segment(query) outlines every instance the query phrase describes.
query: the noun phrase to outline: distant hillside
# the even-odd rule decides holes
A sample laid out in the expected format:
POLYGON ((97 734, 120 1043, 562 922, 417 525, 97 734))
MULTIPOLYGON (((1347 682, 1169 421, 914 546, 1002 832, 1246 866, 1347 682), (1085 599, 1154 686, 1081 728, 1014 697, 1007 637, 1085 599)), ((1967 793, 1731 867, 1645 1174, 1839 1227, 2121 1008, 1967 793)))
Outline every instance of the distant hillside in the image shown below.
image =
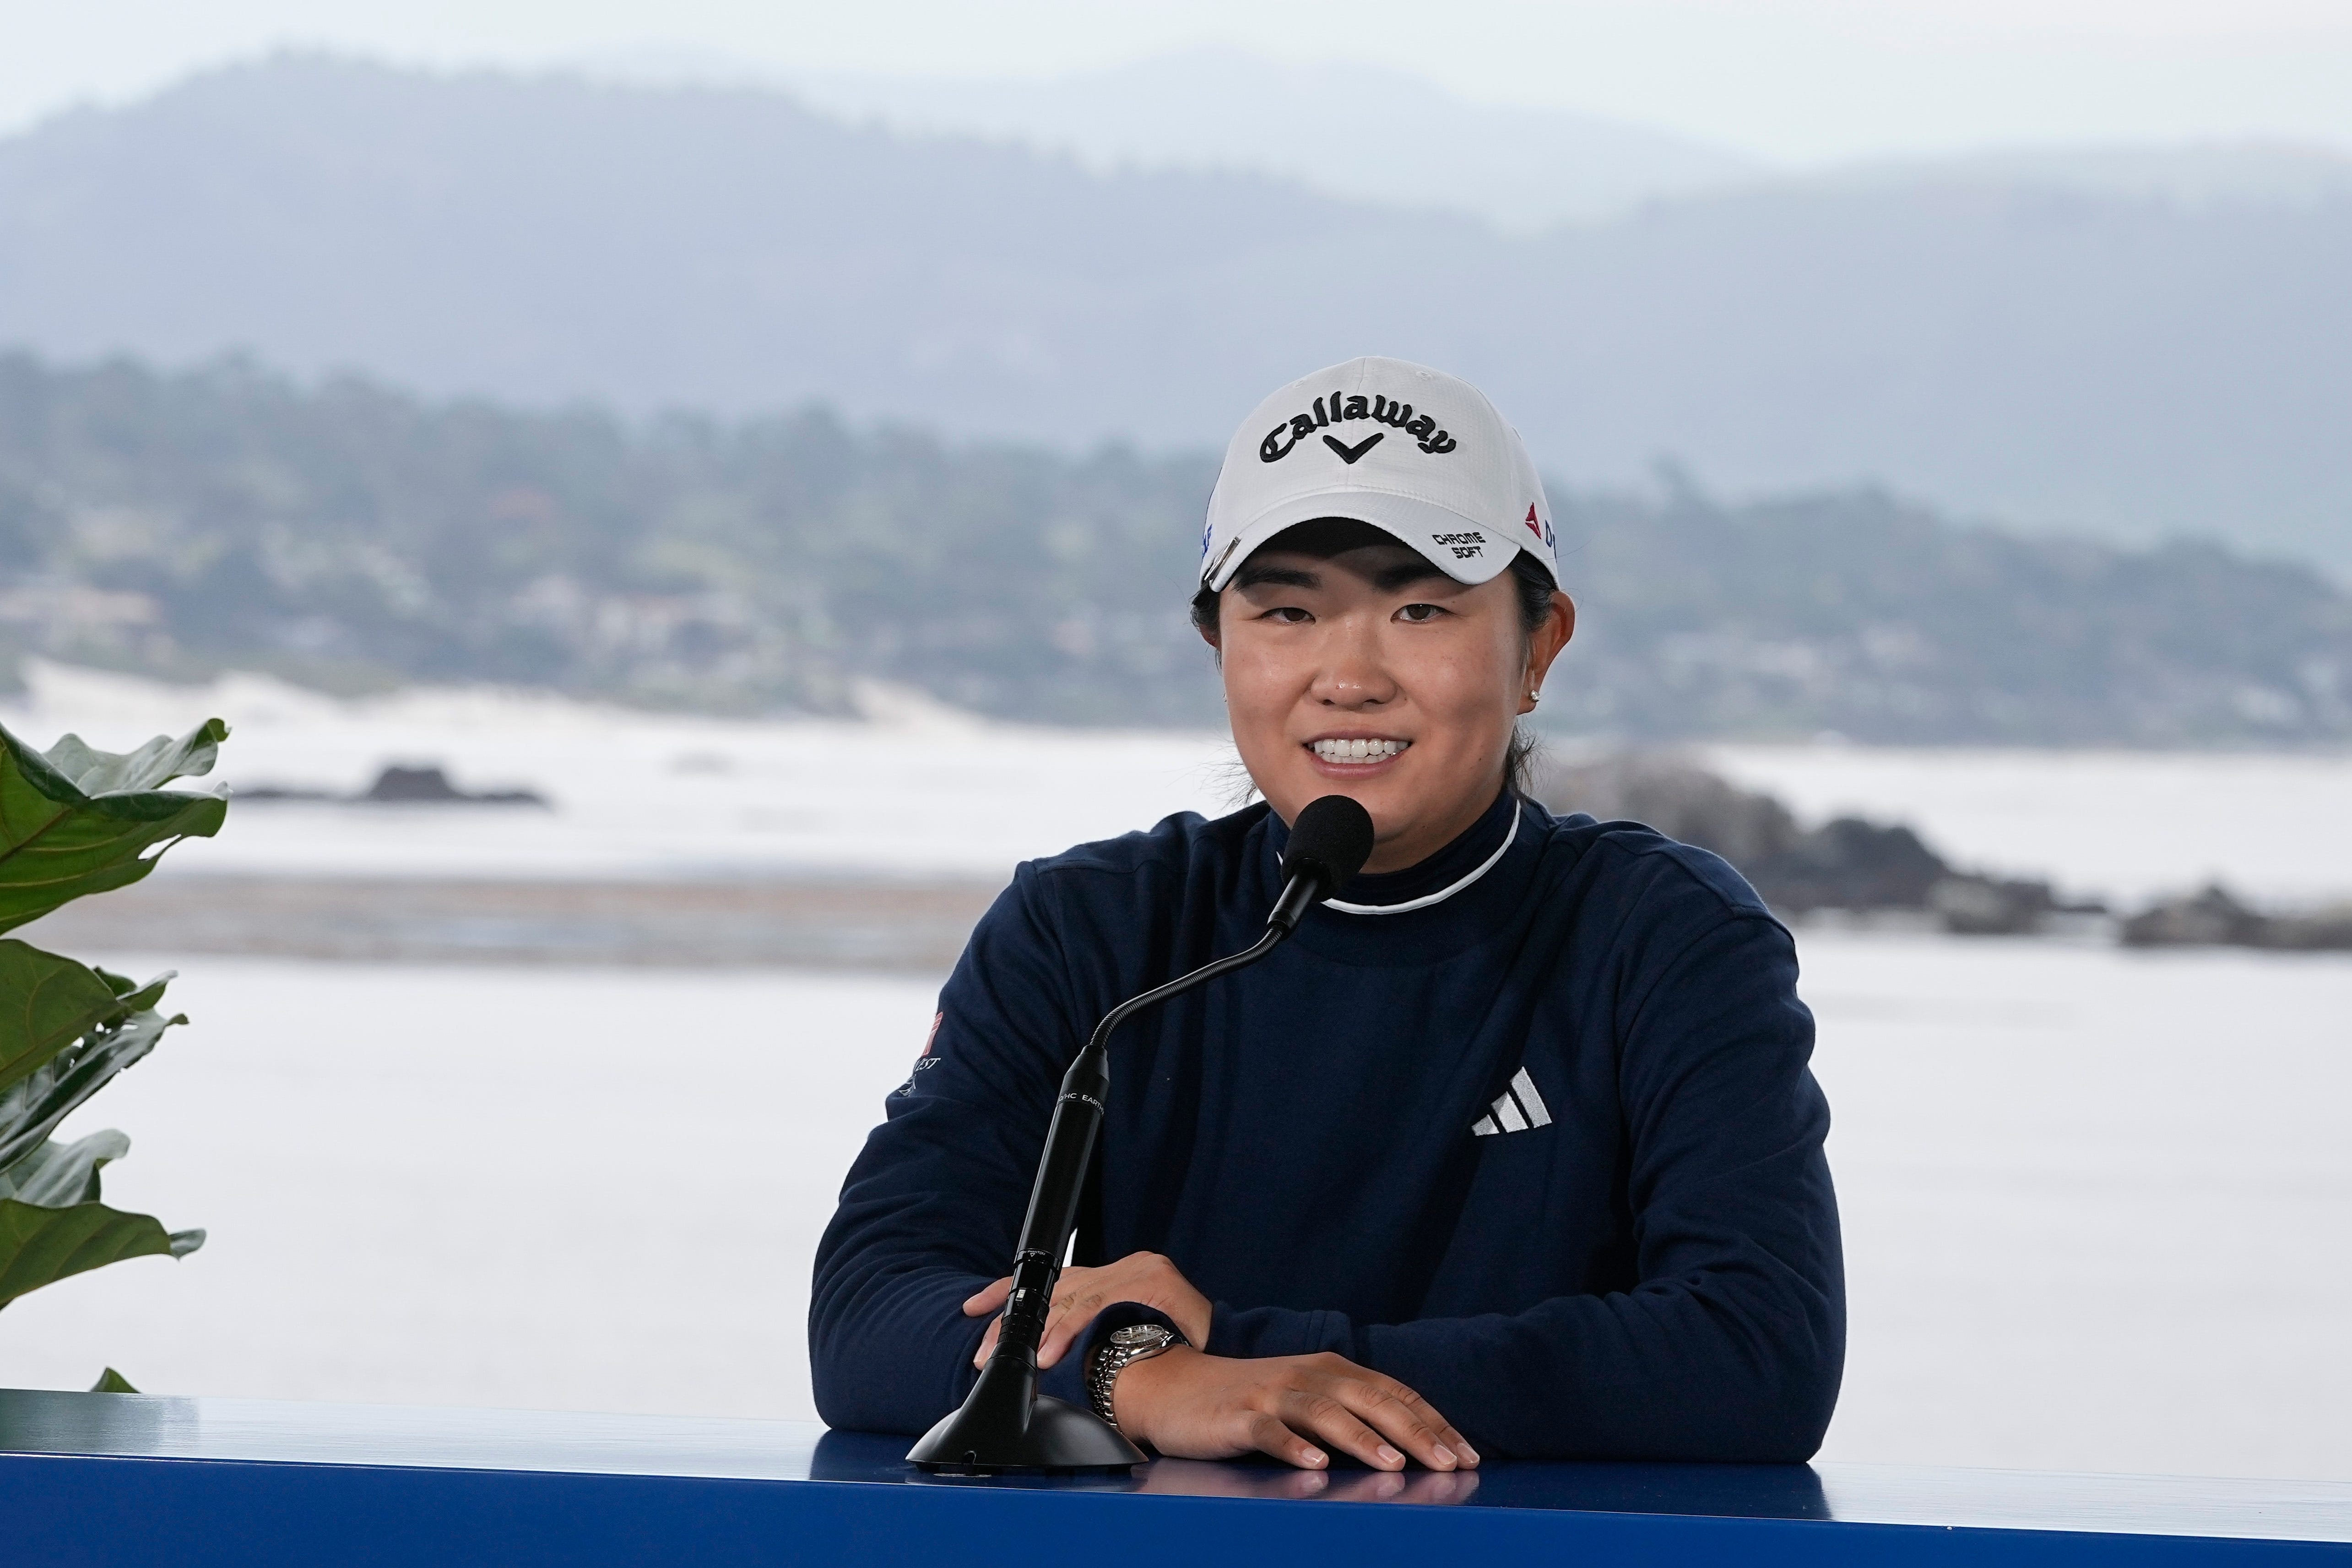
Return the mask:
MULTIPOLYGON (((353 380, 308 391, 247 367, 163 377, 128 364, 68 373, 0 356, 0 676, 25 652, 189 678, 238 666, 346 689, 415 679, 489 679, 719 710, 845 710, 856 677, 887 678, 992 714, 1066 723, 1216 723, 1211 662, 1184 620, 1213 458, 950 444, 915 430, 856 426, 823 411, 748 421, 519 413, 482 403, 425 403, 353 380)), ((1867 741, 2170 744, 2352 740, 2352 601, 2310 572, 2186 544, 2141 552, 1960 527, 1873 491, 1832 492, 1728 508, 1671 483, 1664 498, 1553 491, 1581 630, 1550 682, 1543 714, 1555 727, 1637 738, 1806 736, 1829 729, 1867 741)))
MULTIPOLYGON (((299 57, 211 74, 127 109, 68 114, 0 143, 0 340, 72 358, 121 350, 180 363, 237 348, 306 374, 351 366, 427 391, 551 404, 586 395, 637 411, 675 404, 745 414, 824 401, 848 414, 1077 451, 1100 439, 1210 447, 1269 385, 1363 351, 1399 353, 1467 374, 1497 397, 1551 469, 1583 484, 1627 485, 1668 454, 1730 492, 1879 481, 1954 509, 2140 541, 2194 531, 2352 571, 2352 193, 2326 159, 2262 171, 1981 162, 1695 195, 1604 223, 1512 238, 1467 217, 1351 203, 1244 174, 1103 173, 1014 146, 845 126, 770 91, 627 89, 556 78, 419 74, 299 57)), ((1411 142, 1415 124, 1374 115, 1362 132, 1411 142)), ((1388 155, 1350 142, 1333 160, 1388 155)))
POLYGON ((1727 509, 1692 492, 1661 501, 1586 495, 1561 508, 1583 549, 1565 564, 1587 610, 1574 666, 1550 684, 1551 720, 1581 730, 1635 735, 1796 736, 1828 729, 1863 741, 2158 744, 2352 738, 2352 596, 2304 568, 2254 561, 2203 542, 2132 550, 1958 525, 1876 490, 1805 494, 1727 509))
POLYGON ((763 76, 736 61, 660 58, 660 51, 613 57, 607 79, 781 87, 824 112, 917 133, 977 135, 1075 156, 1091 168, 1219 168, 1267 174, 1346 199, 1472 214, 1511 234, 1623 216, 1653 202, 1759 186, 1974 184, 2199 205, 2300 205, 2352 197, 2352 158, 2313 147, 2268 142, 2036 148, 1936 159, 1885 160, 1808 176, 1783 174, 1745 154, 1636 123, 1550 109, 1472 101, 1411 72, 1354 60, 1293 61, 1214 45, 1040 79, 791 73, 763 76), (1391 133, 1372 157, 1335 156, 1331 127, 1353 121, 1373 103, 1391 133))
POLYGON ((1037 81, 803 75, 789 84, 808 103, 846 118, 874 118, 905 132, 983 135, 1075 155, 1092 167, 1221 168, 1274 174, 1341 198, 1474 214, 1507 231, 1531 232, 1566 221, 1616 216, 1646 201, 1757 180, 1767 172, 1743 155, 1641 125, 1552 110, 1475 103, 1409 73, 1355 61, 1286 61, 1211 46, 1037 81), (1333 157, 1331 129, 1368 114, 1404 133, 1383 135, 1375 156, 1333 157))

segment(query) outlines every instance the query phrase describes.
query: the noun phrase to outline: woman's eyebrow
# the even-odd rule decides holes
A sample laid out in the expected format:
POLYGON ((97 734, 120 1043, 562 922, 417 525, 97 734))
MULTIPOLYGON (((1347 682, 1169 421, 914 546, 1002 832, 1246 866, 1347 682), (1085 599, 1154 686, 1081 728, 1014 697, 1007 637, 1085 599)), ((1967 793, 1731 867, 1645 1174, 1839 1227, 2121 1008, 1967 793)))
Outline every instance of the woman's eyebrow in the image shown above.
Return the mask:
POLYGON ((1398 591, 1417 583, 1444 576, 1438 567, 1424 559, 1416 558, 1409 562, 1401 562, 1381 569, 1373 578, 1376 587, 1385 592, 1398 591))
POLYGON ((1244 589, 1267 584, 1313 589, 1322 586, 1319 574, 1301 568, 1264 565, 1244 565, 1237 574, 1234 586, 1244 589))
MULTIPOLYGON (((1320 574, 1300 566, 1245 565, 1235 574, 1234 586, 1244 589, 1264 585, 1277 585, 1313 590, 1323 586, 1320 574)), ((1424 559, 1417 557, 1380 568, 1371 574, 1369 581, 1381 592, 1396 592, 1421 582, 1445 577, 1444 572, 1424 559)))

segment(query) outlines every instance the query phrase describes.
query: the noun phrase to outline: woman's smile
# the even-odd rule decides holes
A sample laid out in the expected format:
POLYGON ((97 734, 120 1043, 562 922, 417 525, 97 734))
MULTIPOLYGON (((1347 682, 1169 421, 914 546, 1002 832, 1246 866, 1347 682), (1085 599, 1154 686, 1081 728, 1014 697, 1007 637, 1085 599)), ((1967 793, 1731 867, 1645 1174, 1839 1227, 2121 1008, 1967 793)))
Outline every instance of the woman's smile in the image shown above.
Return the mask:
POLYGON ((1303 743, 1315 758, 1319 772, 1337 778, 1361 778, 1381 770, 1395 761, 1412 744, 1410 740, 1356 735, 1321 737, 1303 743))

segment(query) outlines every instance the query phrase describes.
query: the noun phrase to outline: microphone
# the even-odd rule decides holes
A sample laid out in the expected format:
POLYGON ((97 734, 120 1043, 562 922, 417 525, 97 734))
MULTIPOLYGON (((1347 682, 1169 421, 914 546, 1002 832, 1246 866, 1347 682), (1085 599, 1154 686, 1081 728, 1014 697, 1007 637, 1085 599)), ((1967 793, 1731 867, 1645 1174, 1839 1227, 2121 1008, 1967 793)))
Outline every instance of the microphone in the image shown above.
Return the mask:
POLYGON ((1371 854, 1375 830, 1368 811, 1351 797, 1333 794, 1304 806, 1294 823, 1282 863, 1285 883, 1258 942, 1118 1005, 1101 1020, 1063 1079, 1011 1270, 1013 1281, 994 1350, 963 1405, 932 1427, 906 1456, 919 1468, 950 1474, 985 1475, 1024 1470, 1070 1471, 1122 1469, 1142 1461, 1144 1455, 1091 1409, 1035 1394, 1036 1357, 1104 1113, 1108 1080, 1106 1046, 1118 1027, 1139 1012, 1262 960, 1292 933, 1309 908, 1353 878, 1371 854))
POLYGON ((1357 875, 1374 847, 1375 828, 1367 810, 1347 795, 1334 795, 1318 798, 1301 810, 1288 839, 1283 861, 1286 884, 1268 917, 1269 929, 1278 928, 1285 938, 1291 933, 1312 903, 1333 893, 1357 875))

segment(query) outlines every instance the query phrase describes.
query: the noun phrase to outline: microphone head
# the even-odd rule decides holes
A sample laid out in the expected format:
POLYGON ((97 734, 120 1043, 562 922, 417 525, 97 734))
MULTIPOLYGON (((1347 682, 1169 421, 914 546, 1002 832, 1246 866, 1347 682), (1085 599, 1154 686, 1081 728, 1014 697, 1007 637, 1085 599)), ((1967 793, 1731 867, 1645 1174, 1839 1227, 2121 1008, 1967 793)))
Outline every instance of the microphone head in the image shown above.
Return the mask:
POLYGON ((1336 794, 1318 798, 1301 809, 1291 829, 1282 868, 1286 879, 1310 868, 1321 881, 1326 893, 1336 891, 1357 875, 1373 850, 1375 832, 1370 814, 1354 798, 1336 794))

